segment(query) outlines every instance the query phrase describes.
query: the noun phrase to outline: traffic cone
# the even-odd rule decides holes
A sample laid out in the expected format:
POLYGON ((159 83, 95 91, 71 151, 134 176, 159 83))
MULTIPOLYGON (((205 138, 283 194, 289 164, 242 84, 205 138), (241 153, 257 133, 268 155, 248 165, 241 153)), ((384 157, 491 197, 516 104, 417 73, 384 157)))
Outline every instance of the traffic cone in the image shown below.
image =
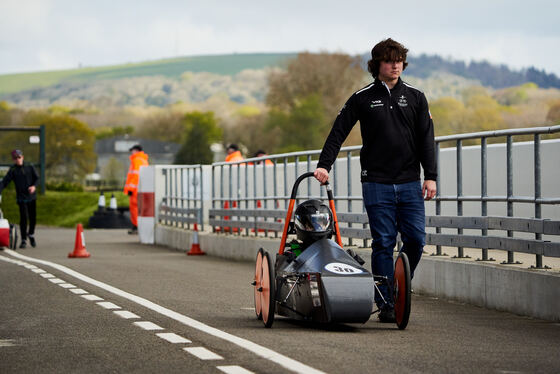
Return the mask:
POLYGON ((197 223, 194 223, 194 233, 193 240, 190 251, 186 253, 188 254, 186 255, 205 255, 205 252, 202 251, 199 244, 198 232, 197 223))
POLYGON ((88 253, 85 247, 85 242, 82 224, 78 222, 77 227, 75 243, 74 252, 68 254, 69 259, 70 258, 74 258, 78 257, 81 258, 85 258, 90 257, 90 253, 88 253))
POLYGON ((101 211, 105 209, 106 202, 105 197, 103 192, 101 192, 98 201, 98 210, 101 211))
POLYGON ((109 210, 117 210, 117 202, 116 198, 113 193, 110 200, 109 210))

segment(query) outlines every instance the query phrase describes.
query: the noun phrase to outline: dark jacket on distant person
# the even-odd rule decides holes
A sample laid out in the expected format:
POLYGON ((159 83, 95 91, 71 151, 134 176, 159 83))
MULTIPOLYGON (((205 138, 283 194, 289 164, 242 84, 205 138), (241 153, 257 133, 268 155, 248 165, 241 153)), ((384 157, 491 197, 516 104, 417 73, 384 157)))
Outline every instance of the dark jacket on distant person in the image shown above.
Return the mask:
POLYGON ((6 188, 11 181, 14 181, 16 192, 16 198, 18 203, 24 203, 36 200, 36 189, 34 193, 30 194, 28 190, 29 186, 36 186, 39 178, 35 168, 31 165, 24 162, 21 166, 16 165, 12 165, 9 170, 0 183, 0 194, 4 188, 6 188))

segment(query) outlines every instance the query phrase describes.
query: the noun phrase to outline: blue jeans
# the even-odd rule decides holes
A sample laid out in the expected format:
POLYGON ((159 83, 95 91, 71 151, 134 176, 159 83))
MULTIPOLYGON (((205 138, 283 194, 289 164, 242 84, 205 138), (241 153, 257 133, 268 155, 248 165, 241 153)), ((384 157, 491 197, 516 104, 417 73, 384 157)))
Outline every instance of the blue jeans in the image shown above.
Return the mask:
MULTIPOLYGON (((393 305, 392 294, 392 281, 394 272, 393 257, 393 251, 396 244, 397 232, 400 232, 403 245, 402 249, 408 256, 412 275, 420 260, 425 242, 425 210, 420 181, 398 184, 385 184, 369 182, 362 183, 363 200, 368 216, 372 239, 372 273, 377 276, 387 276, 390 286, 384 285, 379 286, 382 295, 391 307, 393 305)), ((385 304, 380 296, 376 291, 375 301, 379 308, 385 304)))

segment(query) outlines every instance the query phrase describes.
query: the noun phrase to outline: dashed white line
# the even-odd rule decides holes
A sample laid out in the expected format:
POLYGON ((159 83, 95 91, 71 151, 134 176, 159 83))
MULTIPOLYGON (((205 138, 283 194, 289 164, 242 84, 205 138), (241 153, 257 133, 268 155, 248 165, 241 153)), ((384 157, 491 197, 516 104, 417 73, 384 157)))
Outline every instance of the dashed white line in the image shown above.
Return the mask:
POLYGON ((134 322, 134 324, 140 327, 145 330, 161 330, 165 329, 161 327, 154 323, 147 321, 142 321, 138 322, 134 322))
POLYGON ((70 289, 69 290, 69 291, 75 294, 81 295, 86 294, 89 292, 80 288, 72 288, 70 289))
POLYGON ((228 365, 230 366, 217 366, 217 369, 227 374, 254 374, 254 373, 240 366, 232 365, 228 365))
POLYGON ((104 299, 98 296, 90 294, 86 294, 88 295, 81 295, 84 299, 92 301, 97 301, 104 300, 104 299))
POLYGON ((44 278, 55 278, 55 275, 48 273, 42 273, 44 274, 39 274, 44 278))
MULTIPOLYGON (((238 346, 263 358, 273 362, 287 369, 292 372, 310 374, 325 374, 323 372, 277 352, 246 339, 234 335, 218 329, 167 308, 161 306, 151 301, 122 290, 115 287, 82 274, 69 268, 59 264, 22 255, 12 250, 6 249, 6 253, 16 258, 52 267, 73 277, 133 302, 190 327, 238 346)), ((80 297, 92 296, 94 295, 83 295, 80 297)))
POLYGON ((59 283, 58 285, 63 288, 69 289, 77 287, 75 285, 68 283, 59 283))
POLYGON ((182 349, 202 360, 221 360, 224 358, 223 357, 203 347, 186 347, 182 349))
POLYGON ((157 336, 163 339, 168 341, 168 342, 176 344, 177 343, 192 343, 192 341, 174 333, 158 333, 157 336))
POLYGON ((139 318, 141 317, 129 311, 123 310, 119 310, 121 311, 116 311, 112 312, 123 318, 128 319, 132 319, 139 318))
POLYGON ((34 269, 31 270, 35 273, 41 274, 42 273, 46 273, 46 271, 42 269, 38 268, 34 269))
POLYGON ((63 280, 58 278, 52 278, 48 280, 51 282, 57 284, 61 283, 65 283, 67 282, 63 280))
POLYGON ((37 266, 29 264, 24 264, 23 266, 28 269, 37 269, 37 266))
POLYGON ((121 307, 111 302, 99 302, 96 304, 106 309, 121 309, 121 307))

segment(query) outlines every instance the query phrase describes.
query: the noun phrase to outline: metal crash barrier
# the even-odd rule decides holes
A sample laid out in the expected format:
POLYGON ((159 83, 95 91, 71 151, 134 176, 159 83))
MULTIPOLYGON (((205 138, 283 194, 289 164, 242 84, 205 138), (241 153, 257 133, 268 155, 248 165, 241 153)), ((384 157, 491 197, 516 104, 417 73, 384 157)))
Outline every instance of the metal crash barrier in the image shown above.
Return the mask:
MULTIPOLYGON (((557 188, 545 198, 542 192, 542 135, 560 133, 560 126, 492 131, 436 137, 436 148, 438 163, 437 197, 426 204, 427 244, 436 246, 436 255, 443 255, 442 246, 457 248, 457 258, 465 258, 464 248, 481 249, 480 261, 491 261, 487 250, 496 249, 507 251, 507 264, 517 263, 514 258, 514 252, 535 254, 535 268, 543 268, 542 256, 560 257, 559 241, 560 221, 543 217, 543 205, 558 209, 560 199, 557 188), (531 158, 514 156, 514 149, 532 154, 531 158), (523 193, 514 194, 514 186, 521 182, 525 189, 523 193), (505 143, 487 145, 498 138, 505 138, 505 143), (514 136, 524 140, 528 135, 532 140, 513 143, 514 136), (519 210, 522 214, 514 214, 514 206, 519 210)), ((271 155, 231 163, 219 162, 211 164, 208 190, 210 205, 207 221, 215 233, 229 235, 278 237, 283 227, 291 187, 297 176, 315 169, 320 150, 271 155)), ((371 238, 367 218, 362 204, 359 157, 360 146, 342 147, 330 174, 341 234, 346 244, 367 247, 371 238)), ((203 213, 202 182, 202 166, 174 166, 165 170, 165 196, 160 207, 159 224, 189 228, 191 223, 200 222, 203 213), (200 175, 197 180, 201 187, 189 190, 188 179, 193 185, 193 179, 188 173, 200 175)), ((325 199, 318 184, 309 179, 301 188, 297 203, 312 198, 325 199)), ((547 148, 557 152, 560 142, 555 141, 547 148)), ((548 168, 557 167, 557 161, 547 160, 548 168)))

